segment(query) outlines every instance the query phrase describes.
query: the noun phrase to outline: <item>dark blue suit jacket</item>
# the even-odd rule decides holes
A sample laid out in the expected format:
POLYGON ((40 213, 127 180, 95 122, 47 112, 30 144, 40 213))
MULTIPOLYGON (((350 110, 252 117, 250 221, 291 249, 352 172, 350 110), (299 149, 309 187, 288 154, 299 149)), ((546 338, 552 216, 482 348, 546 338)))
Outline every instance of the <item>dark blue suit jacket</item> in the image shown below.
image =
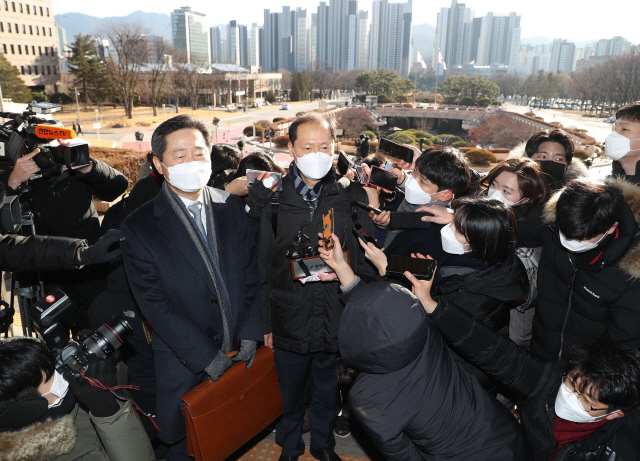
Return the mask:
MULTIPOLYGON (((207 378, 202 370, 215 358, 223 339, 223 324, 214 284, 197 250, 162 191, 156 198, 141 207, 126 219, 121 228, 126 237, 122 245, 123 257, 130 285, 140 308, 154 330, 153 345, 158 385, 158 417, 162 439, 171 444, 184 436, 184 423, 180 410, 179 397, 207 378)), ((234 340, 243 339, 263 341, 263 334, 260 295, 260 280, 254 242, 246 214, 239 198, 226 192, 210 188, 213 207, 206 212, 212 212, 215 224, 221 270, 229 295, 231 306, 230 330, 234 340)))

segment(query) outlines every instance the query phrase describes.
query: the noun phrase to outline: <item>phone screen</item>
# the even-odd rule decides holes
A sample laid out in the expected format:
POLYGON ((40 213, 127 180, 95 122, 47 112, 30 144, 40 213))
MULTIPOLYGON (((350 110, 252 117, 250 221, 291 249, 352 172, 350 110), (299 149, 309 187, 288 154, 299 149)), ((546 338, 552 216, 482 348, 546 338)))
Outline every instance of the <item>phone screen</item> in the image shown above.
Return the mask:
POLYGON ((381 187, 383 189, 388 192, 392 192, 395 190, 397 183, 397 176, 390 172, 384 170, 378 167, 373 166, 371 169, 371 174, 369 180, 369 184, 381 187))
POLYGON ((353 231, 355 235, 365 243, 373 243, 376 248, 380 248, 375 239, 356 221, 354 225, 353 231))
POLYGON ((388 275, 396 277, 403 276, 405 271, 408 271, 414 275, 417 279, 431 279, 436 265, 435 259, 424 259, 395 255, 390 260, 386 270, 388 275))
POLYGON ((347 174, 348 172, 349 167, 351 166, 351 162, 343 151, 340 151, 336 167, 339 174, 343 176, 347 174))

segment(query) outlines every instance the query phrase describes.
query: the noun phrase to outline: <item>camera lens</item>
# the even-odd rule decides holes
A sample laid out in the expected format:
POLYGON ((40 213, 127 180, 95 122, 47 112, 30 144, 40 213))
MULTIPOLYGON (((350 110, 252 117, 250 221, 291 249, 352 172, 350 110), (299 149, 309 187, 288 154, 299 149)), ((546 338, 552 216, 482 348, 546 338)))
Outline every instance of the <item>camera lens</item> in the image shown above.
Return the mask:
POLYGON ((114 316, 114 321, 109 324, 104 324, 91 334, 83 343, 84 346, 88 352, 101 358, 105 358, 120 347, 124 343, 125 339, 133 335, 133 330, 127 321, 119 316, 114 316))

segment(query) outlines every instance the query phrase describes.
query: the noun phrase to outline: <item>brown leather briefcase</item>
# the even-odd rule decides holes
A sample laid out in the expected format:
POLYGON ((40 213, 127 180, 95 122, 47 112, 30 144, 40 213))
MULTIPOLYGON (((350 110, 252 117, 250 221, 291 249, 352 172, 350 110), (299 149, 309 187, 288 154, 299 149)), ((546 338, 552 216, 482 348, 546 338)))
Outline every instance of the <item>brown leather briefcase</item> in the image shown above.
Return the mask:
POLYGON ((247 370, 245 362, 238 362, 228 369, 216 383, 210 379, 196 387, 181 398, 184 403, 183 412, 185 417, 187 432, 188 454, 194 457, 196 461, 223 461, 266 427, 282 414, 282 402, 275 365, 273 351, 266 346, 257 350, 251 369, 247 370))

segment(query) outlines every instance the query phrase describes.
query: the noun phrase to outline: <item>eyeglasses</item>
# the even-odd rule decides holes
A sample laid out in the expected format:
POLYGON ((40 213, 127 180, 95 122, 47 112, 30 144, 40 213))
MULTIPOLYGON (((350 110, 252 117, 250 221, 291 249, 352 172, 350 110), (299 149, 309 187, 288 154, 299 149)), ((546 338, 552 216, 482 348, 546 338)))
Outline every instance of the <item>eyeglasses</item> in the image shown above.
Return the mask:
MULTIPOLYGON (((585 409, 585 411, 598 411, 603 410, 607 411, 610 408, 594 408, 588 399, 578 392, 576 387, 575 382, 572 378, 565 374, 566 375, 562 375, 562 384, 568 389, 575 394, 579 402, 582 400, 589 406, 589 410, 585 409), (567 380, 570 385, 569 387, 567 384, 567 380)), ((584 404, 581 404, 584 409, 584 404)))

